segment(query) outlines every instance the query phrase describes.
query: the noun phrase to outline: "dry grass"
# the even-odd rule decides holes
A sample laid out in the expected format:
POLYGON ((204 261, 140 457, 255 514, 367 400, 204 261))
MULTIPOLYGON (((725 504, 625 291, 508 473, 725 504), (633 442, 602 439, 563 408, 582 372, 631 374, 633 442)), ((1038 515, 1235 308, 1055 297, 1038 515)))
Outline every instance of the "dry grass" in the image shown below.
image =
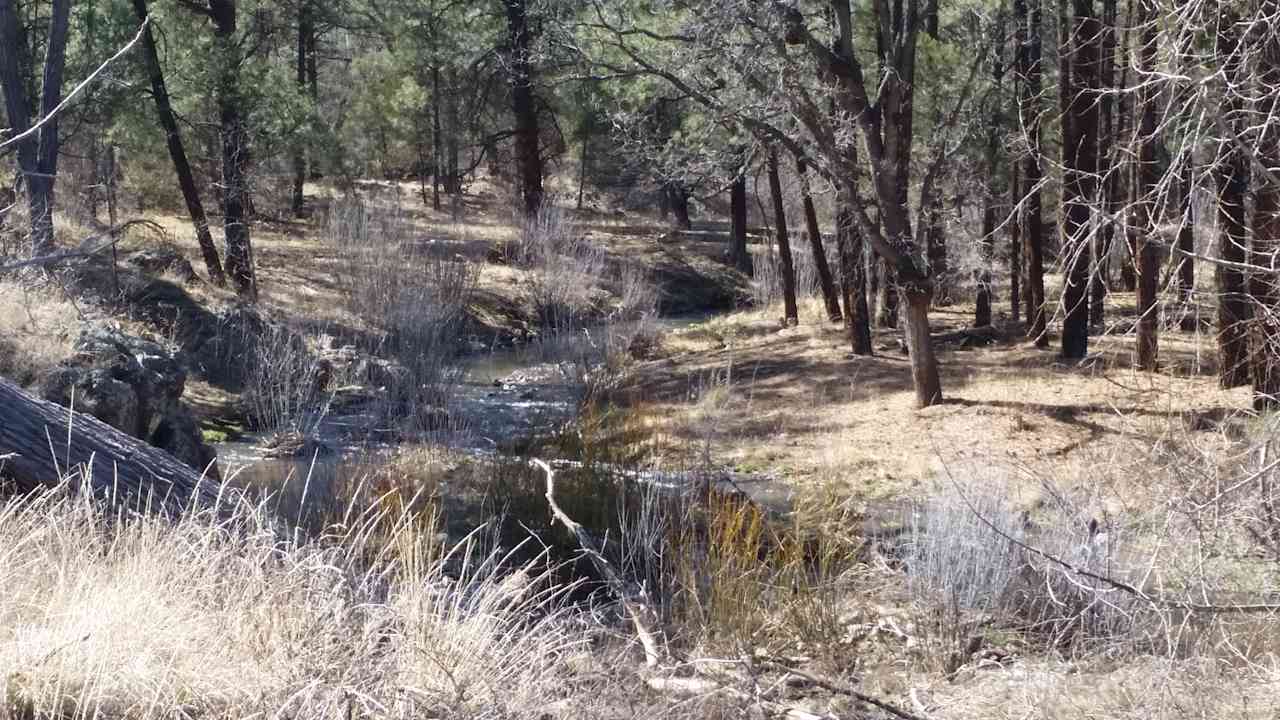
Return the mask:
POLYGON ((45 375, 60 362, 73 354, 75 340, 79 335, 83 314, 88 309, 78 306, 51 284, 30 285, 16 279, 2 279, 0 283, 0 306, 5 309, 0 315, 0 374, 21 385, 29 385, 45 375))
POLYGON ((0 510, 0 578, 6 590, 0 602, 0 663, 4 676, 4 706, 19 717, 243 717, 254 715, 297 717, 539 717, 565 693, 563 658, 581 648, 587 637, 562 603, 563 589, 550 586, 536 568, 526 568, 513 576, 497 574, 503 556, 477 552, 474 541, 443 556, 431 528, 376 507, 356 516, 341 537, 302 545, 278 538, 262 511, 242 507, 230 524, 192 513, 174 523, 148 517, 113 523, 112 513, 56 491, 36 499, 12 500, 0 510))
MULTIPOLYGON (((827 322, 820 302, 804 303, 800 327, 782 329, 771 307, 719 317, 668 335, 663 342, 670 356, 638 368, 634 382, 646 399, 638 407, 651 417, 654 430, 670 439, 666 446, 701 456, 709 444, 716 459, 746 470, 776 470, 798 485, 838 482, 863 499, 901 496, 939 476, 944 464, 976 459, 1014 473, 1064 480, 1082 476, 1097 463, 1115 461, 1123 468, 1146 439, 1190 426, 1208 429, 1248 402, 1246 390, 1220 391, 1209 365, 1211 337, 1172 332, 1161 337, 1166 369, 1157 375, 1130 370, 1132 338, 1117 334, 1092 339, 1098 357, 1081 367, 1062 364, 1053 350, 1038 350, 1022 340, 976 349, 940 349, 945 404, 916 411, 906 356, 899 349, 896 331, 876 331, 876 357, 852 357, 842 329, 827 322)), ((966 326, 972 309, 956 306, 934 312, 935 332, 966 326)))

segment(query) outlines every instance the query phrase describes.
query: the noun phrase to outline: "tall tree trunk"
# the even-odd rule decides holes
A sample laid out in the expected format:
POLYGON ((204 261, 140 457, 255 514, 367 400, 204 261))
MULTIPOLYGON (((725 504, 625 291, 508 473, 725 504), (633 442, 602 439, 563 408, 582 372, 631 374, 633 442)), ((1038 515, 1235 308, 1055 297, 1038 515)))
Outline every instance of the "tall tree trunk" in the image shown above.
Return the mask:
MULTIPOLYGON (((26 77, 28 66, 24 59, 28 45, 23 23, 18 14, 15 0, 0 0, 0 48, 6 48, 0 54, 0 88, 4 96, 4 108, 11 133, 15 136, 27 132, 31 125, 31 104, 26 77)), ((39 141, 38 136, 32 136, 16 145, 16 155, 19 170, 24 179, 35 174, 39 141)), ((30 185, 22 181, 22 186, 30 193, 30 185)))
POLYGON ((1018 17, 1020 48, 1018 60, 1018 74, 1021 81, 1019 101, 1020 126, 1024 128, 1026 148, 1022 159, 1021 178, 1026 194, 1021 203, 1021 221, 1026 263, 1027 283, 1025 290, 1028 337, 1033 339, 1038 347, 1048 347, 1045 288, 1044 283, 1044 244, 1042 214, 1041 121, 1040 97, 1042 72, 1041 66, 1042 0, 1015 0, 1015 11, 1018 17))
MULTIPOLYGON (((159 123, 165 134, 167 147, 196 236, 203 260, 211 282, 220 287, 225 286, 226 280, 218 252, 211 234, 208 221, 172 108, 151 27, 146 27, 142 43, 142 51, 151 86, 159 123)), ((135 14, 140 21, 148 16, 147 0, 132 0, 135 14)))
MULTIPOLYGON (((1270 178, 1263 178, 1254 192, 1252 264, 1256 269, 1250 273, 1249 286, 1254 305, 1254 321, 1251 325, 1251 368, 1254 408, 1260 411, 1280 407, 1280 279, 1276 256, 1280 251, 1280 188, 1270 178)), ((1263 119, 1256 147, 1258 159, 1266 168, 1280 168, 1280 132, 1275 115, 1280 106, 1276 96, 1280 81, 1280 0, 1263 0, 1261 4, 1262 15, 1266 18, 1266 32, 1258 34, 1261 47, 1257 62, 1258 88, 1263 91, 1257 100, 1254 116, 1263 119)))
POLYGON ((241 112, 242 100, 239 85, 239 68, 240 60, 236 46, 236 5, 234 0, 209 0, 210 12, 214 22, 219 67, 215 92, 220 124, 226 269, 239 295, 256 301, 257 291, 252 258, 250 227, 247 213, 248 195, 246 171, 248 164, 248 135, 241 112))
POLYGON ((791 326, 798 325, 798 308, 796 294, 795 270, 785 212, 785 204, 780 179, 776 149, 770 148, 767 160, 767 173, 775 219, 775 229, 781 269, 784 306, 784 324, 791 326))
MULTIPOLYGON (((1114 150, 1117 145, 1114 100, 1115 63, 1117 10, 1117 0, 1103 0, 1100 43, 1099 86, 1104 91, 1099 99, 1100 115, 1098 137, 1098 153, 1102 160, 1104 204, 1109 197, 1107 186, 1114 172, 1114 150)), ((1105 300, 1109 286, 1109 258, 1114 230, 1114 224, 1109 213, 1104 213, 1101 227, 1093 240, 1093 267, 1090 276, 1089 292, 1090 300, 1090 324, 1100 329, 1105 323, 1105 300)))
MULTIPOLYGON (((14 0, 0 0, 0 47, 7 48, 0 51, 0 83, 3 87, 11 129, 15 135, 30 129, 32 123, 49 116, 61 101, 67 42, 69 32, 71 0, 53 0, 50 14, 40 94, 40 114, 33 120, 30 115, 31 101, 23 79, 21 60, 26 41, 14 0)), ((33 138, 18 145, 18 165, 23 171, 28 200, 31 232, 31 257, 48 255, 54 249, 54 194, 59 148, 59 120, 55 117, 43 125, 33 138)))
MULTIPOLYGON (((1239 268, 1217 263, 1215 267, 1215 282, 1218 301, 1218 331, 1220 384, 1224 389, 1248 384, 1250 380, 1248 361, 1248 326, 1251 314, 1244 273, 1239 268)), ((1246 217, 1246 199, 1249 181, 1248 158, 1228 139, 1221 139, 1213 171, 1217 186, 1218 240, 1218 256, 1224 262, 1241 264, 1245 262, 1249 239, 1246 217)), ((1224 12, 1218 20, 1215 42, 1217 56, 1225 61, 1224 71, 1231 87, 1241 87, 1244 75, 1240 53, 1240 38, 1235 24, 1239 18, 1224 12)), ((1243 104, 1239 95, 1233 91, 1225 100, 1223 111, 1232 131, 1238 131, 1244 120, 1241 116, 1243 104)))
POLYGON ((586 179, 590 162, 590 148, 594 122, 591 112, 587 111, 584 115, 581 131, 582 139, 582 146, 580 162, 576 208, 582 210, 586 179))
POLYGON ((1182 310, 1181 329, 1185 331, 1195 330, 1197 326, 1197 319, 1194 312, 1195 294, 1195 265, 1193 255, 1195 250, 1194 167, 1194 153, 1189 147, 1183 154, 1183 162, 1180 185, 1181 215, 1177 243, 1178 253, 1178 281, 1182 310))
MULTIPOLYGON (((312 32, 311 8, 309 2, 300 2, 299 9, 296 60, 296 80, 300 93, 306 93, 308 78, 308 50, 311 44, 310 39, 312 32)), ((300 138, 295 138, 293 152, 293 166, 294 174, 291 205, 292 212, 297 217, 302 217, 304 209, 304 187, 307 177, 305 148, 300 138)))
POLYGON ((1005 38, 1003 5, 1001 5, 991 43, 992 80, 995 87, 995 101, 992 107, 986 147, 987 177, 982 209, 982 235, 979 248, 982 265, 979 276, 974 319, 975 327, 989 326, 992 321, 992 277, 990 265, 992 261, 992 250, 995 242, 996 216, 995 198, 1000 197, 999 178, 999 138, 1003 128, 1002 97, 1002 87, 1005 69, 1002 54, 1005 38))
POLYGON ((925 230, 927 239, 927 256, 929 264, 929 271, 934 287, 932 295, 934 304, 938 306, 946 306, 952 304, 949 289, 949 273, 943 200, 939 192, 930 203, 926 217, 928 225, 925 230))
POLYGON ((730 247, 729 255, 730 263, 739 270, 748 275, 752 273, 752 261, 747 244, 747 201, 746 178, 744 172, 740 172, 733 180, 730 190, 731 218, 730 247))
MULTIPOLYGON (((1155 204, 1160 171, 1157 165, 1157 123, 1158 99, 1156 87, 1150 82, 1144 82, 1139 90, 1138 111, 1138 165, 1136 178, 1137 252, 1138 287, 1137 308, 1139 314, 1136 341, 1138 370, 1156 371, 1158 356, 1158 309, 1156 301, 1160 270, 1157 245, 1155 204)), ((1135 0, 1143 7, 1140 16, 1142 26, 1137 57, 1140 70, 1145 77, 1155 71, 1157 47, 1157 9, 1153 0, 1135 0)))
POLYGON ((797 173, 801 186, 802 201, 807 233, 828 317, 831 322, 840 322, 843 318, 840 305, 840 300, 827 259, 815 205, 812 198, 810 182, 808 176, 807 165, 803 157, 797 157, 797 173))
POLYGON ((441 210, 440 192, 441 188, 441 173, 444 166, 442 129, 441 118, 441 107, 443 100, 441 92, 440 71, 439 66, 433 66, 431 70, 432 94, 432 143, 433 147, 432 176, 432 205, 434 210, 441 210))
POLYGON ((868 356, 873 354, 868 308, 866 300, 864 265, 862 261, 863 243, 850 211, 848 201, 841 198, 837 212, 837 248, 840 260, 842 294, 845 306, 844 316, 852 351, 855 355, 868 356))
MULTIPOLYGON (((1017 210, 1008 224, 1009 230, 1010 302, 1010 317, 1015 324, 1021 319, 1024 254, 1023 249, 1023 224, 1021 211, 1017 210)), ((1021 200, 1020 160, 1010 164, 1010 195, 1011 205, 1016 206, 1021 200)))
POLYGON ((1063 118, 1067 131, 1064 135, 1063 227, 1062 231, 1065 272, 1063 299, 1065 317, 1063 325, 1062 356, 1069 359, 1083 359, 1088 353, 1088 304, 1087 291, 1090 272, 1091 206, 1096 191, 1098 107, 1096 103, 1098 86, 1099 36, 1100 24, 1094 12, 1094 0, 1073 0, 1074 11, 1069 45, 1066 51, 1070 58, 1069 113, 1063 118))
POLYGON ((516 162, 518 166, 525 214, 531 216, 537 214, 543 204, 543 165, 540 152, 539 127, 534 89, 534 73, 531 52, 531 40, 527 12, 527 0, 505 0, 510 52, 509 69, 513 110, 516 122, 514 144, 516 162))

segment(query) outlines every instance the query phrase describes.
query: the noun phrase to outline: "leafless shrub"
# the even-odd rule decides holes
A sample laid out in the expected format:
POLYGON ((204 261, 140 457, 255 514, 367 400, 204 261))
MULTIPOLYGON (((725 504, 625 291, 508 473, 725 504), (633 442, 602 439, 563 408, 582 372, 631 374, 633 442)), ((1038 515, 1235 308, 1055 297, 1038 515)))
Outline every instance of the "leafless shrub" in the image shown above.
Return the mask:
POLYGON ((336 202, 328 214, 328 234, 340 253, 342 268, 340 275, 351 312, 365 322, 371 331, 359 339, 365 351, 394 360, 407 370, 388 390, 393 403, 388 410, 401 419, 410 418, 421 429, 438 429, 440 411, 447 403, 449 388, 458 375, 449 362, 456 351, 456 341, 464 321, 466 305, 476 279, 476 266, 461 259, 413 253, 411 227, 395 207, 380 216, 373 216, 359 199, 336 202))
POLYGON ((305 339, 282 324, 265 322, 254 335, 238 345, 247 349, 250 355, 242 360, 245 366, 245 385, 242 396, 247 411, 259 429, 278 436, 311 437, 327 414, 333 398, 334 379, 328 376, 328 366, 322 363, 305 339))
MULTIPOLYGON (((766 245, 749 246, 753 261, 753 274, 751 287, 753 306, 758 307, 767 307, 783 300, 783 287, 781 261, 776 245, 772 242, 766 245)), ((821 297, 821 288, 816 265, 808 241, 794 236, 791 240, 797 298, 821 297)), ((839 264, 834 262, 838 257, 835 247, 828 243, 826 250, 828 262, 833 263, 833 270, 839 264)))
POLYGON ((606 255, 602 247, 589 236, 578 231, 564 211, 548 203, 536 216, 524 220, 513 252, 514 262, 531 271, 525 291, 541 327, 551 334, 575 333, 601 316, 601 297, 598 291, 607 268, 606 255))
POLYGON ((1030 546, 1088 571, 1126 581, 1133 581, 1132 568, 1122 562, 1118 529, 1099 527, 1069 502, 1056 503, 1031 511, 1017 509, 1000 488, 984 488, 950 489, 911 506, 904 517, 905 539, 902 548, 909 594, 919 606, 929 609, 933 662, 947 673, 966 663, 981 644, 984 627, 1017 627, 1050 645, 1079 651, 1120 643, 1132 648, 1142 638, 1128 634, 1136 628, 1142 605, 1101 582, 1080 576, 1025 548, 1030 546))

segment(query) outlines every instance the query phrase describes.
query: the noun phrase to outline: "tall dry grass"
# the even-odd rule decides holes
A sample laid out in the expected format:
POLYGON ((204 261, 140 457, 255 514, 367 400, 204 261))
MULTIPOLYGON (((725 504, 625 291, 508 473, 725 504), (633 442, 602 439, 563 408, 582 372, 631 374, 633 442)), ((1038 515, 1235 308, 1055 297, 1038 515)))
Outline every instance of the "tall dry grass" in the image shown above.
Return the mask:
POLYGON ((503 568, 504 554, 481 551, 475 537, 452 548, 441 547, 431 524, 385 504, 350 514, 348 524, 315 541, 299 542, 279 533, 262 507, 238 506, 227 515, 191 511, 173 521, 147 516, 127 517, 61 488, 0 505, 0 667, 3 673, 3 705, 13 717, 102 718, 245 717, 538 718, 566 695, 564 658, 584 647, 588 635, 564 601, 564 588, 552 585, 539 567, 503 568))

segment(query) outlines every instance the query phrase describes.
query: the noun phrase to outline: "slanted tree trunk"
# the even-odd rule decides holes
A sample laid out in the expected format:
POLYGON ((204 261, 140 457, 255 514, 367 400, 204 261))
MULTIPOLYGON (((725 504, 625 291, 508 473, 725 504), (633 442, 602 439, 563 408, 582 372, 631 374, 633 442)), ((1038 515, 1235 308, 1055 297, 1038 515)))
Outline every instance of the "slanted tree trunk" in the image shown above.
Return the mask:
MULTIPOLYGON (((40 94, 40 115, 33 120, 29 110, 35 103, 29 99, 21 68, 21 59, 26 42, 14 0, 0 0, 0 49, 0 82, 3 86, 9 123, 14 135, 27 131, 33 123, 51 115, 54 109, 61 101, 67 42, 70 24, 71 0, 53 0, 48 23, 48 31, 40 94)), ((31 233, 31 257, 38 257, 52 253, 54 246, 54 193, 59 147, 59 120, 55 117, 43 125, 33 138, 18 144, 18 161, 27 191, 31 233)))
MULTIPOLYGON (((1138 289, 1137 308, 1139 315, 1136 340, 1137 352, 1136 364, 1139 370, 1156 371, 1158 356, 1158 311, 1156 300, 1159 278, 1159 263, 1154 206, 1156 202, 1156 187, 1159 180, 1159 169, 1156 164, 1157 139, 1156 132, 1158 96, 1155 86, 1149 82, 1143 84, 1139 90, 1137 130, 1138 134, 1138 165, 1136 177, 1137 252, 1138 289)), ((1153 0, 1136 0, 1141 6, 1140 20, 1143 28, 1139 39, 1138 58, 1139 68, 1145 76, 1155 70, 1157 48, 1156 7, 1153 0)))
POLYGON ((730 188, 731 220, 730 243, 729 256, 730 264, 745 274, 751 275, 753 266, 747 243, 747 194, 745 173, 740 171, 733 181, 730 188))
POLYGON ((239 84, 239 54, 236 35, 237 25, 235 0, 209 0, 210 15, 214 22, 215 45, 218 55, 217 83, 215 90, 220 122, 226 269, 240 297, 256 300, 257 292, 252 259, 250 228, 248 214, 248 193, 246 171, 249 161, 248 135, 241 112, 243 104, 239 84))
POLYGON ((514 142, 515 157, 518 167, 525 214, 531 216, 538 213, 543 203, 543 165, 540 152, 539 127, 534 89, 534 73, 531 52, 531 39, 527 11, 527 0, 505 0, 510 52, 508 69, 512 95, 512 105, 516 123, 514 142))
MULTIPOLYGON (((1250 383, 1250 371, 1248 361, 1248 328, 1251 312, 1244 273, 1237 267, 1218 263, 1215 267, 1215 282, 1218 301, 1218 332, 1220 385, 1225 388, 1236 387, 1250 383)), ((1227 263, 1245 263, 1249 239, 1246 217, 1246 199, 1249 181, 1248 157, 1228 139, 1221 139, 1214 171, 1217 188, 1218 237, 1218 257, 1227 263)), ((1244 74, 1239 52, 1240 38, 1235 23, 1239 20, 1233 15, 1224 13, 1218 20, 1215 41, 1217 56, 1225 60, 1224 73, 1232 87, 1240 87, 1244 74)), ((1241 116, 1243 104, 1239 95, 1233 91, 1227 96, 1223 109, 1226 120, 1232 130, 1238 130, 1244 120, 1241 116)))
MULTIPOLYGON (((1253 223, 1253 241, 1250 263, 1256 268, 1250 274, 1249 287, 1254 309, 1254 320, 1251 324, 1251 370, 1253 389, 1253 407, 1260 411, 1280 407, 1280 278, 1277 255, 1280 250, 1280 188, 1271 179, 1263 178, 1258 184, 1254 194, 1253 223)), ((1280 86, 1280 43, 1275 34, 1280 17, 1280 0, 1263 0, 1261 4, 1262 15, 1268 19, 1268 33, 1261 36, 1256 71, 1258 78, 1257 87, 1264 91, 1257 97, 1254 116, 1263 119, 1256 147, 1258 160, 1267 168, 1280 168, 1280 131, 1277 127, 1276 113, 1280 108, 1275 94, 1280 86)))
POLYGON ((802 200, 807 233, 828 317, 831 322, 840 322, 843 318, 840 305, 840 300, 827 259, 825 249, 815 206, 812 198, 807 166, 803 157, 797 157, 797 172, 801 185, 802 200))
POLYGON ((868 308, 866 300, 864 265, 862 260, 863 241, 854 222, 848 201, 841 200, 837 215, 837 245, 841 269, 841 285, 844 304, 844 316, 850 340, 852 352, 856 355, 869 356, 873 354, 868 308))
MULTIPOLYGON (((296 59, 296 81, 301 93, 306 93, 308 78, 308 51, 312 44, 310 38, 312 31, 311 9, 308 1, 299 3, 298 27, 296 59)), ((293 153, 293 164, 294 176, 292 189, 291 210, 296 217, 302 217, 304 209, 304 186, 307 178, 306 155, 303 143, 300 138, 295 138, 293 153)))
POLYGON ((1089 322, 1087 293, 1090 272, 1091 218, 1091 203, 1096 191, 1098 107, 1097 103, 1100 24, 1094 10, 1094 0, 1074 0, 1070 42, 1064 50, 1071 59, 1068 114, 1064 117, 1064 136, 1063 227, 1062 231, 1065 272, 1063 298, 1064 312, 1062 356, 1069 359, 1081 359, 1087 355, 1089 322))
POLYGON ((1021 220, 1027 279, 1025 291, 1028 336, 1039 347, 1048 347, 1045 288, 1044 283, 1044 245, 1042 216, 1041 125, 1040 97, 1042 72, 1041 65, 1042 0, 1014 0, 1019 30, 1018 74, 1020 81, 1019 108, 1020 126, 1024 128, 1026 146, 1022 160, 1021 176, 1025 194, 1021 208, 1021 220))
POLYGON ((36 398, 0 377, 0 456, 13 455, 0 462, 0 473, 17 481, 18 488, 24 490, 57 486, 64 477, 82 469, 88 469, 81 476, 97 496, 125 506, 147 508, 156 511, 176 512, 196 501, 211 503, 216 499, 216 480, 207 479, 176 458, 89 415, 71 411, 55 403, 36 398))
POLYGON ((767 160, 767 172, 771 198, 775 217, 775 230, 781 268, 784 309, 784 324, 791 326, 798 325, 798 308, 796 294, 795 270, 785 213, 785 204, 780 179, 776 149, 770 148, 767 160))
MULTIPOLYGON (((211 234, 208 221, 185 149, 169 97, 151 27, 146 27, 142 43, 142 52, 149 77, 160 126, 165 133, 167 147, 196 236, 203 260, 211 282, 220 287, 225 286, 226 280, 220 258, 211 234)), ((140 21, 148 16, 147 0, 132 0, 135 14, 140 21)))

